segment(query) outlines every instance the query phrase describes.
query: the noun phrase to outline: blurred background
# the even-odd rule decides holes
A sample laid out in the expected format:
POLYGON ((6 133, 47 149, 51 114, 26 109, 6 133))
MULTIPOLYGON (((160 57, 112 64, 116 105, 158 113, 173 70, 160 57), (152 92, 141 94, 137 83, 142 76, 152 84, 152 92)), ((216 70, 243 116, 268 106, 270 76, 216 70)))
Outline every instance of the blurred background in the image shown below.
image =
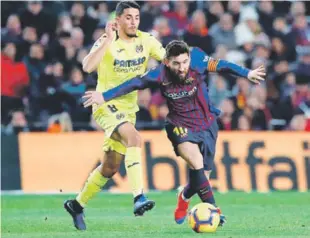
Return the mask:
MULTIPOLYGON (((212 57, 224 59, 252 68, 263 65, 267 68, 267 79, 265 83, 256 87, 244 78, 236 78, 224 75, 211 74, 207 77, 210 97, 213 104, 223 111, 218 121, 221 130, 229 131, 236 130, 287 130, 310 131, 310 4, 302 1, 287 1, 283 2, 259 1, 244 2, 236 1, 138 1, 141 6, 140 30, 150 32, 161 41, 164 46, 172 39, 183 39, 191 46, 199 47, 212 57)), ((82 71, 81 63, 93 44, 104 32, 106 22, 114 16, 114 10, 117 2, 111 1, 98 2, 94 1, 53 1, 9 2, 1 1, 1 12, 1 133, 8 135, 31 131, 45 131, 53 133, 75 131, 95 131, 100 130, 91 116, 91 112, 81 106, 81 96, 86 90, 96 88, 96 73, 87 74, 82 71)), ((164 120, 168 110, 164 99, 157 90, 147 89, 139 92, 139 107, 137 128, 147 130, 162 129, 164 120)), ((156 65, 157 61, 150 61, 149 67, 156 65)))

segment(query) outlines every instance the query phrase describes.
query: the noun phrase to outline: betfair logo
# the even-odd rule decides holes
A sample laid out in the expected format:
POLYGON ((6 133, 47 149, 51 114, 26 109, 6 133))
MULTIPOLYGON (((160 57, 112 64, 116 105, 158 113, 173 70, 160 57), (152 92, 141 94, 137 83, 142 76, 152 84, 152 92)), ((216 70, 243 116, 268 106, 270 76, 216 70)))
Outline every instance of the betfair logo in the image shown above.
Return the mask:
POLYGON ((173 130, 173 131, 177 136, 186 137, 188 133, 188 129, 187 128, 179 127, 175 127, 173 130))
POLYGON ((141 65, 145 62, 146 58, 147 57, 140 57, 140 58, 129 60, 121 60, 115 59, 114 64, 114 66, 119 67, 131 67, 141 65))

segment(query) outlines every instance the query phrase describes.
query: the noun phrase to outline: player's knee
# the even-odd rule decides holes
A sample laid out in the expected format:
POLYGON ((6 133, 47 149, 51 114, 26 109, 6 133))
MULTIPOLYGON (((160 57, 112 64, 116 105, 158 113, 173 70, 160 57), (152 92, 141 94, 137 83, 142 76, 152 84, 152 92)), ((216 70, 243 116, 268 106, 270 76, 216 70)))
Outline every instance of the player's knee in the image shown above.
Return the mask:
POLYGON ((120 165, 112 165, 108 166, 103 166, 101 170, 101 173, 104 177, 109 178, 113 177, 115 173, 116 174, 118 172, 119 168, 120 165))
POLYGON ((126 145, 128 147, 141 147, 142 143, 142 139, 138 132, 132 134, 127 138, 126 145))

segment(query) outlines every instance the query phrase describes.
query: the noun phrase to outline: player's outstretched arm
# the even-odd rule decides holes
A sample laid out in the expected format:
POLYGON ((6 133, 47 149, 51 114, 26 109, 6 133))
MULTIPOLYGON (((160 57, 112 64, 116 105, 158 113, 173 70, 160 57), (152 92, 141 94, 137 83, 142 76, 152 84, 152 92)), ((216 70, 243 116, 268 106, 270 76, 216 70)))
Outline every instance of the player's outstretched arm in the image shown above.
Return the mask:
POLYGON ((227 72, 235 75, 241 77, 247 78, 251 81, 258 84, 261 82, 259 81, 265 81, 264 77, 266 74, 264 66, 261 66, 253 70, 251 70, 241 66, 228 61, 222 60, 216 60, 212 58, 208 57, 205 61, 207 64, 207 70, 210 72, 227 72))
POLYGON ((100 105, 115 98, 125 95, 132 92, 136 90, 144 89, 150 87, 151 85, 155 86, 155 87, 159 85, 157 79, 151 78, 146 74, 143 76, 139 76, 129 80, 120 85, 109 90, 103 93, 95 91, 88 91, 84 94, 83 98, 84 102, 83 104, 85 108, 90 106, 94 104, 96 104, 100 105))
POLYGON ((106 28, 106 33, 99 38, 95 43, 92 48, 89 54, 84 58, 82 63, 83 67, 83 70, 88 73, 95 71, 98 67, 106 51, 114 39, 115 35, 116 28, 116 24, 115 21, 111 21, 107 23, 106 28))

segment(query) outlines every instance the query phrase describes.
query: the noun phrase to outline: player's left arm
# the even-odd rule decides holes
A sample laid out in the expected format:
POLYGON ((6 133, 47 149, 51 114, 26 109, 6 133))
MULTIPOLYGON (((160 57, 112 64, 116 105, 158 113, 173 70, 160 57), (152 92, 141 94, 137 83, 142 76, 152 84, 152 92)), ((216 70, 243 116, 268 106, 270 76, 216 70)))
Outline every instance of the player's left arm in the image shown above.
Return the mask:
POLYGON ((103 93, 95 91, 88 91, 84 94, 83 99, 85 100, 83 104, 85 106, 83 107, 88 107, 94 104, 96 104, 100 105, 115 98, 125 95, 134 91, 144 89, 152 86, 155 87, 159 86, 159 82, 158 78, 155 78, 150 75, 152 75, 152 71, 157 70, 157 67, 141 76, 138 76, 127 81, 123 83, 118 86, 111 89, 103 93))
POLYGON ((148 38, 146 43, 148 46, 150 54, 151 57, 154 58, 159 61, 162 61, 165 56, 166 50, 165 52, 165 48, 162 45, 154 36, 150 35, 148 38))
POLYGON ((225 60, 218 59, 214 59, 210 57, 206 56, 204 60, 206 67, 207 71, 212 72, 225 72, 230 73, 237 76, 247 78, 251 81, 258 84, 261 82, 259 81, 265 81, 264 76, 266 75, 264 66, 261 66, 253 70, 251 70, 241 66, 225 60))

